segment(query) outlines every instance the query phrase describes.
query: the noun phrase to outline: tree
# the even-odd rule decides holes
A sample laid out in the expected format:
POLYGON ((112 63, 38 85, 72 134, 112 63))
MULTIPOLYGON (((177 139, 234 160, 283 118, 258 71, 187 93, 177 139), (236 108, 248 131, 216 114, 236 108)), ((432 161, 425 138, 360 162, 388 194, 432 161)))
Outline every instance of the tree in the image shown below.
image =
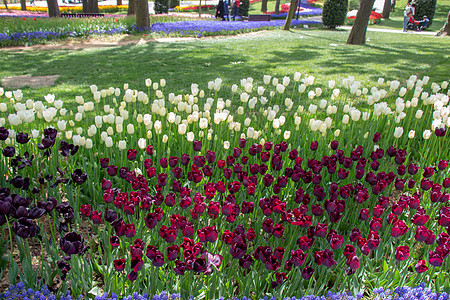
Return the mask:
POLYGON ((60 17, 61 15, 58 4, 57 0, 47 0, 48 11, 49 17, 60 17))
POLYGON ((83 13, 99 13, 98 2, 98 0, 83 0, 83 13))
POLYGON ((299 0, 291 0, 290 5, 289 11, 287 15, 286 20, 284 25, 283 30, 289 30, 291 25, 291 22, 297 8, 298 2, 299 0))
MULTIPOLYGON (((155 0, 154 5, 154 9, 156 14, 164 14, 168 13, 169 5, 169 0, 155 0)), ((138 0, 135 0, 136 5, 137 3, 138 0)), ((137 12, 137 5, 136 6, 136 14, 137 12)))
POLYGON ((335 28, 344 24, 345 22, 348 6, 348 0, 327 0, 324 4, 322 15, 323 25, 331 28, 335 28))
POLYGON ((261 12, 267 12, 267 6, 268 0, 262 0, 261 7, 261 12))
POLYGON ((150 28, 149 9, 148 4, 148 0, 135 0, 136 10, 136 23, 137 27, 142 28, 150 28))
POLYGON ((9 10, 7 3, 7 0, 4 0, 4 4, 6 9, 9 10))
POLYGON ((449 35, 450 35, 450 10, 448 13, 447 19, 444 25, 441 30, 437 33, 438 36, 442 36, 443 37, 449 35))
POLYGON ((26 11, 26 0, 20 0, 21 5, 21 9, 22 11, 26 11))
POLYGON ((241 0, 241 2, 239 6, 239 15, 242 16, 248 16, 248 15, 250 4, 249 0, 241 0))
POLYGON ((275 10, 275 14, 279 14, 280 4, 280 0, 276 0, 275 10))
POLYGON ((347 41, 347 44, 351 44, 358 45, 365 44, 365 37, 370 15, 372 10, 373 5, 376 0, 361 0, 356 17, 347 41))
POLYGON ((429 21, 428 27, 430 27, 432 23, 434 16, 436 8, 436 0, 417 0, 416 3, 414 18, 417 20, 422 20, 425 15, 428 17, 429 21))
POLYGON ((130 16, 130 15, 134 15, 136 14, 135 9, 135 0, 129 0, 127 15, 130 16))
POLYGON ((385 0, 382 13, 382 18, 385 19, 389 19, 390 15, 391 7, 391 0, 385 0))

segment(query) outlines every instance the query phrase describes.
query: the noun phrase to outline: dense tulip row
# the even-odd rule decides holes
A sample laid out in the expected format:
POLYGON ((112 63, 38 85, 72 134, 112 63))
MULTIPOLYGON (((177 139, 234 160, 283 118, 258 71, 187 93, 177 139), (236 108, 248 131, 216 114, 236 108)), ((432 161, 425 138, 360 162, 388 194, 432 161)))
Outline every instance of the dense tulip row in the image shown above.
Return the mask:
POLYGON ((213 298, 236 295, 301 296, 306 291, 316 293, 324 289, 361 291, 364 287, 415 285, 427 278, 438 291, 447 288, 450 247, 450 178, 448 138, 449 112, 448 83, 431 84, 431 93, 424 91, 428 80, 411 76, 403 88, 397 80, 385 85, 394 96, 390 96, 380 78, 378 87, 364 88, 352 78, 344 79, 342 92, 330 81, 327 89, 313 86, 314 78, 296 73, 293 79, 264 76, 264 85, 258 86, 249 77, 226 92, 220 79, 210 82, 206 91, 193 84, 188 95, 164 94, 165 81, 146 80, 147 92, 113 88, 101 90, 91 85, 93 102, 76 96, 76 113, 69 112, 64 102, 48 94, 44 101, 23 100, 22 91, 0 91, 8 100, 0 102, 0 140, 2 159, 0 169, 5 175, 0 182, 0 226, 8 231, 7 240, 18 247, 22 257, 22 272, 10 254, 9 278, 13 284, 17 277, 36 290, 44 284, 55 286, 56 269, 63 282, 59 294, 70 286, 74 296, 98 289, 93 282, 94 274, 102 279, 102 291, 125 296, 133 291, 157 293, 165 290, 182 294, 183 299, 193 294, 213 298), (41 241, 42 268, 33 271, 31 254, 25 251, 35 239, 41 241), (351 97, 362 97, 360 108, 348 103, 351 97), (328 100, 316 98, 327 93, 328 100), (295 132, 309 133, 307 138, 295 132), (56 126, 43 127, 46 122, 56 126), (415 131, 424 133, 416 138, 415 131))

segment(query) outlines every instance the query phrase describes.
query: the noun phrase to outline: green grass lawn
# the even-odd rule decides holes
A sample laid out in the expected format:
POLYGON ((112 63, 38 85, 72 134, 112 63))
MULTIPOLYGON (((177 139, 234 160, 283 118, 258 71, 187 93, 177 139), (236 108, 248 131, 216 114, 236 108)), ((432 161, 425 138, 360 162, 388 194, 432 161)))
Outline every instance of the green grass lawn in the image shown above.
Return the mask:
POLYGON ((6 49, 0 50, 0 78, 28 74, 35 76, 60 74, 57 85, 50 88, 33 89, 23 88, 25 98, 38 99, 49 93, 54 93, 59 98, 70 101, 80 94, 90 98, 89 85, 95 84, 102 88, 122 86, 127 81, 132 89, 145 90, 145 77, 154 80, 167 79, 167 90, 184 94, 194 82, 206 87, 208 81, 221 76, 226 84, 238 83, 240 78, 253 77, 261 82, 264 74, 279 76, 291 75, 297 71, 314 75, 322 83, 330 79, 339 80, 350 75, 363 82, 374 82, 381 76, 387 79, 406 79, 412 74, 431 76, 432 80, 441 81, 447 79, 450 62, 449 53, 441 50, 450 48, 450 39, 427 36, 367 32, 369 40, 365 46, 352 46, 344 44, 350 32, 311 29, 286 31, 278 30, 231 37, 220 37, 172 42, 156 41, 140 45, 108 46, 74 50, 56 49, 6 49))

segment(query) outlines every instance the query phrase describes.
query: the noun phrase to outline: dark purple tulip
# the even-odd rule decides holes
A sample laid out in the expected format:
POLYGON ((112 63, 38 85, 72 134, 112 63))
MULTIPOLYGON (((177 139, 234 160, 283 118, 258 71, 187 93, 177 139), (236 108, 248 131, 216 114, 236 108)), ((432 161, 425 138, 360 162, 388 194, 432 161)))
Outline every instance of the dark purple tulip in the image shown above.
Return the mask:
POLYGON ((355 270, 359 268, 360 264, 359 265, 359 260, 358 256, 354 255, 352 256, 347 258, 346 263, 352 270, 355 270))
POLYGON ((129 223, 131 224, 126 224, 124 231, 125 236, 129 238, 134 237, 135 233, 136 235, 135 227, 134 223, 129 223))
POLYGON ((318 149, 318 141, 312 141, 310 147, 311 150, 314 151, 318 149))
POLYGON ((64 252, 68 255, 81 254, 87 249, 83 246, 84 241, 83 237, 79 234, 75 232, 69 232, 64 235, 60 240, 60 246, 63 252, 64 252))
POLYGON ((109 176, 116 176, 118 171, 118 166, 117 166, 109 165, 111 166, 107 166, 107 172, 109 176))
POLYGON ((109 158, 100 158, 100 162, 101 168, 107 168, 109 164, 109 158))
POLYGON ((87 179, 88 177, 87 173, 83 173, 81 169, 76 169, 72 174, 71 176, 73 181, 77 184, 80 185, 84 183, 87 179))
POLYGON ((9 135, 9 131, 5 128, 4 127, 0 127, 0 140, 4 140, 3 141, 7 139, 9 135))
POLYGON ((435 267, 440 267, 442 265, 443 261, 443 257, 438 253, 434 252, 430 250, 429 251, 429 261, 430 265, 434 266, 435 267))
POLYGON ((244 256, 247 249, 247 245, 243 242, 241 243, 233 243, 230 248, 230 252, 231 256, 235 259, 239 259, 243 257, 244 256))
POLYGON ((330 146, 332 150, 336 150, 338 148, 339 144, 339 142, 335 140, 331 142, 330 145, 330 146))
POLYGON ((20 144, 26 144, 30 139, 29 135, 27 134, 29 133, 18 132, 20 133, 17 133, 16 137, 16 141, 20 144))
POLYGON ((187 270, 186 263, 179 260, 177 260, 176 262, 175 260, 175 265, 174 269, 175 273, 182 276, 184 275, 186 270, 187 270))
POLYGON ((102 217, 102 212, 94 211, 92 213, 92 220, 94 224, 101 224, 103 222, 102 217))
POLYGON ((441 170, 445 170, 448 166, 449 161, 447 160, 440 160, 438 163, 438 169, 441 170))
POLYGON ((359 213, 359 219, 363 221, 367 220, 369 217, 369 210, 365 208, 362 208, 359 213))
POLYGON ((253 261, 253 258, 249 255, 245 255, 239 259, 239 264, 241 268, 246 269, 250 268, 251 265, 253 261))
POLYGON ((15 148, 11 146, 6 146, 8 147, 5 147, 3 151, 3 155, 6 157, 13 157, 15 154, 15 148))
POLYGON ((167 254, 167 259, 170 261, 175 261, 178 256, 180 252, 180 249, 178 245, 173 245, 166 248, 167 254))
POLYGON ((35 236, 39 234, 40 230, 40 229, 36 224, 36 222, 30 219, 25 218, 21 218, 18 220, 13 222, 13 230, 16 235, 22 238, 34 237, 35 236))
POLYGON ((114 248, 118 247, 119 245, 120 247, 120 241, 119 237, 115 236, 111 236, 110 241, 110 245, 114 248))
POLYGON ((437 137, 444 137, 446 133, 446 129, 445 128, 441 128, 437 127, 435 129, 435 133, 437 137))
POLYGON ((28 213, 28 218, 33 219, 37 219, 44 215, 46 212, 46 210, 42 208, 37 207, 33 207, 28 213))
POLYGON ((127 276, 127 278, 131 281, 129 282, 134 282, 137 278, 137 272, 136 272, 132 270, 127 276))
POLYGON ((62 274, 61 279, 64 280, 65 280, 67 274, 70 270, 71 268, 69 264, 66 261, 62 260, 60 261, 58 261, 57 264, 58 268, 61 270, 62 274))

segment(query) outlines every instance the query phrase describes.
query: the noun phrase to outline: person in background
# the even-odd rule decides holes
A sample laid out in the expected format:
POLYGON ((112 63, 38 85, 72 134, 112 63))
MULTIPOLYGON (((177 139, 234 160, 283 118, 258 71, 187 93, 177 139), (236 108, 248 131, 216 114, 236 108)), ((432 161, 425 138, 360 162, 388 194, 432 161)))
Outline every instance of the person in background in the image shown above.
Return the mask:
POLYGON ((405 32, 407 31, 407 27, 410 16, 411 15, 409 14, 414 15, 414 11, 415 9, 411 3, 411 1, 409 0, 408 1, 404 11, 403 29, 403 32, 405 32))
POLYGON ((219 0, 219 2, 216 9, 216 18, 220 18, 223 19, 224 13, 224 4, 223 0, 219 0))
POLYGON ((234 20, 239 16, 239 12, 240 0, 233 0, 232 4, 233 12, 233 20, 234 20))
POLYGON ((421 30, 428 28, 429 20, 427 16, 428 15, 424 15, 422 21, 419 21, 419 31, 423 31, 421 30))
POLYGON ((229 21, 230 21, 229 12, 229 4, 228 0, 224 0, 224 17, 223 19, 224 21, 226 16, 226 20, 229 21))

